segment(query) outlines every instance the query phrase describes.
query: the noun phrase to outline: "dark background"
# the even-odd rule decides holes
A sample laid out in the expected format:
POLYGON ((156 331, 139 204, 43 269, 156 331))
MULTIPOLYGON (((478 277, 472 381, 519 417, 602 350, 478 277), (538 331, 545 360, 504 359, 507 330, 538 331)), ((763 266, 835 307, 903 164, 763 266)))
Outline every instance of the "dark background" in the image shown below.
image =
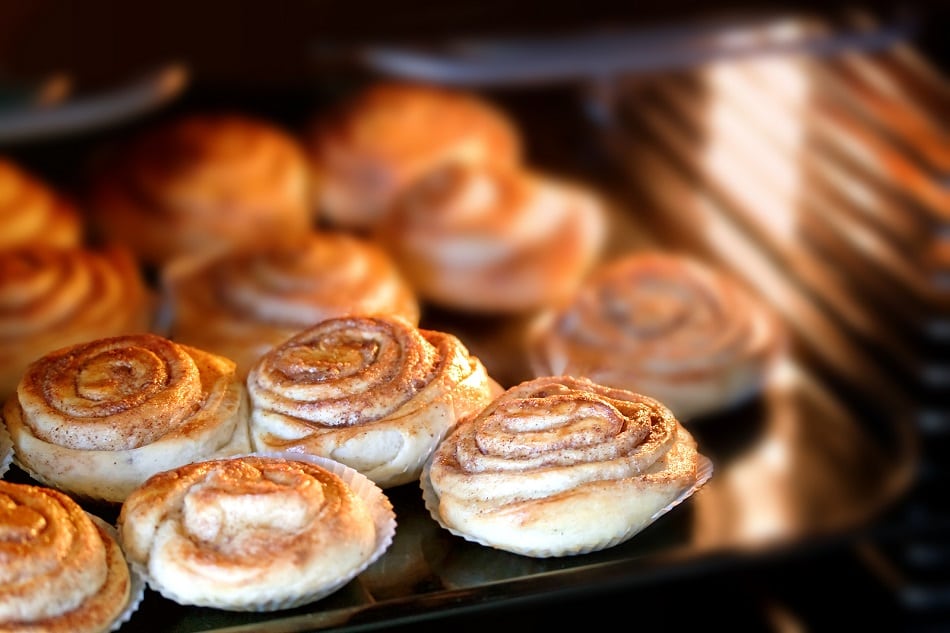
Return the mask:
POLYGON ((948 45, 945 29, 950 3, 906 0, 899 2, 845 2, 834 0, 807 2, 703 2, 695 0, 630 1, 588 0, 576 2, 476 0, 332 1, 325 0, 259 1, 186 1, 143 2, 56 0, 0 0, 0 78, 27 79, 66 69, 90 87, 106 84, 174 59, 188 62, 199 81, 264 87, 308 84, 326 70, 314 62, 316 52, 330 58, 358 44, 387 42, 404 44, 486 36, 571 33, 582 29, 647 28, 694 19, 724 18, 777 11, 830 13, 856 6, 873 11, 887 19, 904 14, 919 16, 919 39, 927 48, 945 58, 948 45))

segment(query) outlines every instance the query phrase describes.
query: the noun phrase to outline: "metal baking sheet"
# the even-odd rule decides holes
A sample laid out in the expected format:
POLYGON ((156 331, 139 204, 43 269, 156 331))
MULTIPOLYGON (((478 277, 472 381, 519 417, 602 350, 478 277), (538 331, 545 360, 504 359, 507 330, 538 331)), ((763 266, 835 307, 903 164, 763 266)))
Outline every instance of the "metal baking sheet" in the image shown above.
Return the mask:
MULTIPOLYGON (((544 596, 549 599, 559 591, 578 592, 645 583, 661 578, 711 573, 717 566, 732 566, 778 550, 814 546, 863 531, 900 496, 912 479, 913 443, 894 418, 873 419, 843 402, 800 366, 790 361, 764 396, 724 415, 698 421, 691 427, 703 451, 715 463, 715 474, 702 489, 625 544, 604 551, 573 557, 538 560, 472 544, 441 529, 425 510, 418 485, 408 484, 386 491, 396 509, 397 527, 394 543, 383 557, 342 589, 316 603, 281 612, 250 614, 178 605, 150 591, 123 630, 204 631, 295 631, 381 628, 470 607, 489 609, 515 599, 544 596)), ((110 508, 90 507, 91 511, 110 521, 116 517, 110 508)), ((25 475, 14 467, 6 479, 28 481, 25 475)))
MULTIPOLYGON (((386 491, 396 509, 397 527, 394 543, 382 558, 337 592, 317 602, 291 610, 256 614, 177 605, 149 589, 140 607, 122 630, 160 630, 176 633, 203 631, 259 631, 263 632, 371 630, 433 618, 462 609, 492 609, 520 599, 552 600, 556 597, 652 583, 662 579, 708 574, 775 554, 845 540, 874 529, 875 521, 898 501, 913 482, 917 451, 912 426, 878 390, 858 398, 831 385, 793 352, 762 396, 734 410, 690 423, 703 453, 712 459, 716 473, 702 489, 626 543, 607 550, 574 557, 533 559, 473 544, 442 530, 426 511, 418 485, 408 484, 386 491)), ((422 325, 455 331, 485 360, 490 371, 508 384, 527 377, 518 346, 528 322, 515 319, 478 319, 429 309, 422 325)), ((636 223, 629 209, 617 208, 613 249, 660 248, 673 246, 636 223)), ((90 511, 114 522, 117 508, 89 507, 90 511)), ((27 481, 27 477, 14 466, 6 478, 27 481)), ((854 365, 855 377, 870 376, 862 366, 854 365)))

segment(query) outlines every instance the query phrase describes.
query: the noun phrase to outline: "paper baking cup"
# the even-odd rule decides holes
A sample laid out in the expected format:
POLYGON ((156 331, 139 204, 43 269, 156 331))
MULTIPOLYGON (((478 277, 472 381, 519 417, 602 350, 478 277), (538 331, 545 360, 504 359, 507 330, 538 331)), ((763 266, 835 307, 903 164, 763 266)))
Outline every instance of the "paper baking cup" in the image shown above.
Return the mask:
POLYGON ((4 425, 0 422, 0 477, 2 477, 8 470, 13 460, 13 443, 4 425))
POLYGON ((149 586, 166 598, 183 605, 203 606, 230 611, 253 612, 267 612, 293 608, 317 601, 339 590, 382 556, 392 543, 396 529, 396 517, 390 500, 375 483, 354 469, 328 458, 296 453, 263 451, 222 458, 215 458, 214 461, 247 457, 266 457, 313 463, 340 477, 358 497, 364 500, 371 512, 376 530, 375 549, 359 566, 334 581, 312 592, 279 600, 235 605, 200 604, 166 586, 162 586, 151 578, 147 570, 133 563, 144 576, 149 586))
MULTIPOLYGON (((135 613, 143 600, 146 584, 143 574, 126 560, 126 564, 129 570, 130 578, 130 588, 128 601, 125 608, 116 618, 109 629, 110 632, 119 630, 131 617, 135 613)), ((116 528, 97 516, 87 512, 87 514, 99 528, 106 532, 113 541, 118 544, 118 533, 116 528)), ((126 556, 123 550, 122 555, 126 556)))
POLYGON ((707 457, 700 455, 698 460, 696 481, 679 493, 676 498, 653 514, 643 524, 631 526, 628 530, 604 541, 588 544, 582 547, 565 550, 559 550, 544 548, 508 548, 482 539, 476 536, 462 532, 446 524, 438 511, 439 499, 432 485, 429 475, 432 460, 427 460, 420 479, 420 485, 425 506, 434 520, 447 531, 468 541, 488 547, 526 556, 540 558, 570 556, 589 553, 613 547, 628 540, 685 500, 705 484, 713 474, 713 464, 707 457))

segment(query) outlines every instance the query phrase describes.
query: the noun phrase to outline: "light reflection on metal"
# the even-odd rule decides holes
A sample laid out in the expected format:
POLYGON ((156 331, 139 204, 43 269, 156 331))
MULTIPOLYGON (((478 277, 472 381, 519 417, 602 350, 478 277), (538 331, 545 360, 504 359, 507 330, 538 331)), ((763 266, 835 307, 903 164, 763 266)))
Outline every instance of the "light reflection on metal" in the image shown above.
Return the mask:
POLYGON ((39 97, 37 102, 11 110, 0 112, 0 143, 12 143, 51 138, 73 133, 84 133, 119 124, 154 110, 172 101, 184 92, 189 82, 189 69, 182 64, 172 63, 120 86, 93 95, 75 95, 67 84, 50 86, 50 94, 39 97))
POLYGON ((801 196, 802 173, 801 158, 809 121, 802 114, 810 96, 810 82, 804 62, 796 57, 766 58, 711 65, 703 74, 707 100, 705 118, 705 137, 702 160, 706 171, 754 220, 777 239, 787 242, 797 238, 798 212, 801 196))
POLYGON ((726 469, 719 473, 717 483, 695 497, 696 516, 694 538, 701 542, 708 540, 713 542, 727 535, 743 548, 755 549, 781 542, 797 531, 803 518, 793 502, 798 488, 796 455, 790 447, 800 445, 803 440, 798 436, 801 428, 797 416, 802 414, 788 399, 788 394, 794 392, 797 370, 788 363, 779 371, 781 375, 771 386, 771 392, 767 397, 769 412, 768 427, 758 442, 732 461, 726 469))
MULTIPOLYGON (((455 85, 484 86, 517 85, 584 80, 634 73, 669 72, 719 60, 734 60, 758 56, 804 54, 818 56, 849 50, 877 50, 906 39, 915 26, 911 15, 895 15, 888 21, 856 24, 852 18, 830 30, 819 18, 776 12, 772 15, 745 17, 737 14, 724 19, 642 28, 590 30, 568 35, 528 36, 476 40, 454 39, 423 46, 373 45, 354 51, 357 62, 376 72, 395 77, 455 85)), ((328 55, 322 46, 312 51, 316 61, 328 55)))

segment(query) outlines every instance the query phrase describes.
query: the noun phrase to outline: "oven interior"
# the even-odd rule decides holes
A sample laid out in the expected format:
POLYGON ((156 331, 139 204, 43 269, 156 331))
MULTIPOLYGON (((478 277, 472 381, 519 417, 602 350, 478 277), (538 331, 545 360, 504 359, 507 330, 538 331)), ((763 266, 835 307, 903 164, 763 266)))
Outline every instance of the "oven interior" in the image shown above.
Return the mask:
MULTIPOLYGON (((376 574, 317 604, 278 614, 228 614, 146 599, 132 624, 161 623, 162 630, 377 630, 429 626, 473 630, 504 623, 528 630, 547 628, 570 616, 666 617, 683 628, 713 623, 755 630, 819 630, 835 623, 936 631, 950 623, 950 516, 945 498, 950 410, 943 398, 950 384, 950 94, 945 11, 925 5, 729 6, 707 13, 693 5, 635 10, 594 3, 583 21, 577 8, 525 6, 507 17, 498 6, 417 4, 406 14, 366 17, 352 7, 235 5, 233 15, 217 4, 152 15, 166 35, 144 35, 136 47, 132 30, 117 31, 131 10, 117 7, 55 12, 44 4, 13 10, 1 35, 0 75, 9 87, 0 110, 0 148, 67 189, 79 185, 85 160, 101 146, 164 117, 195 109, 229 108, 252 112, 298 130, 310 114, 361 84, 379 77, 398 77, 464 87, 493 98, 513 116, 527 137, 530 162, 593 183, 612 204, 611 253, 656 247, 693 252, 732 271, 776 307, 793 333, 793 361, 763 398, 697 426, 694 433, 723 467, 709 489, 624 547, 575 560, 534 561, 487 552, 434 530, 422 515, 415 489, 394 491, 403 529, 395 543, 426 560, 429 571, 411 579, 376 574), (13 26, 36 28, 59 44, 44 46, 13 26), (52 72, 68 61, 73 75, 52 72)), ((492 330, 521 327, 518 322, 468 318, 431 309, 425 322, 481 341, 492 330)), ((514 351, 490 368, 509 385, 528 376, 521 356, 514 351)), ((378 13, 393 10, 378 4, 363 8, 378 13)))

